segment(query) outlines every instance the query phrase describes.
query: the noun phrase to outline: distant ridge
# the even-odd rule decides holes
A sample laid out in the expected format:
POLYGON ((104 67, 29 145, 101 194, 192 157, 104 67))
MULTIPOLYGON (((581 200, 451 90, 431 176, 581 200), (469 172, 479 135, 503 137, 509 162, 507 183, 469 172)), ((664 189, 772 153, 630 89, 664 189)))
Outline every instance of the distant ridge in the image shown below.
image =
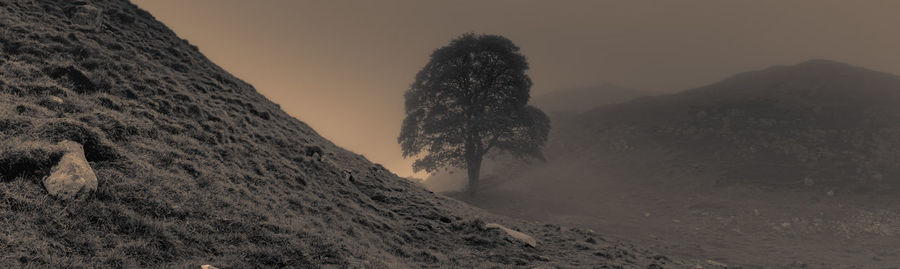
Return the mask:
POLYGON ((532 103, 546 112, 551 114, 559 112, 568 113, 580 113, 599 106, 627 101, 647 94, 635 89, 607 83, 599 86, 595 86, 575 88, 561 89, 533 97, 532 103))
POLYGON ((708 170, 722 173, 722 181, 747 183, 764 181, 771 184, 796 184, 808 176, 835 184, 898 184, 891 179, 900 177, 900 130, 900 76, 827 60, 811 60, 796 65, 780 66, 738 74, 720 82, 679 93, 637 99, 629 102, 602 107, 577 115, 574 122, 563 127, 555 143, 557 153, 578 152, 592 156, 618 156, 644 148, 663 148, 682 157, 664 162, 672 165, 713 164, 708 170))

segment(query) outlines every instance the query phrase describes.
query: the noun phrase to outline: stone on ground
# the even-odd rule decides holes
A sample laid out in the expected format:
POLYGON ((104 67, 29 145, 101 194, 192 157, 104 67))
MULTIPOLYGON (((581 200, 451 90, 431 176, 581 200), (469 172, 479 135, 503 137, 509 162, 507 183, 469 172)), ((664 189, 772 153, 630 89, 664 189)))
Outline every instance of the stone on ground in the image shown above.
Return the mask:
POLYGON ((504 232, 511 237, 524 243, 525 243, 534 248, 537 246, 537 241, 532 237, 526 234, 508 228, 499 224, 495 223, 489 223, 484 226, 487 228, 492 228, 499 229, 504 232))
POLYGON ((72 14, 71 19, 72 23, 78 27, 85 30, 96 30, 100 28, 101 22, 101 9, 91 5, 81 5, 77 6, 72 14))
POLYGON ((65 152, 57 165, 52 168, 50 176, 44 179, 43 184, 49 194, 63 200, 68 200, 85 195, 97 189, 98 185, 98 180, 94 172, 85 157, 83 147, 78 143, 66 140, 59 143, 59 146, 65 149, 65 152))

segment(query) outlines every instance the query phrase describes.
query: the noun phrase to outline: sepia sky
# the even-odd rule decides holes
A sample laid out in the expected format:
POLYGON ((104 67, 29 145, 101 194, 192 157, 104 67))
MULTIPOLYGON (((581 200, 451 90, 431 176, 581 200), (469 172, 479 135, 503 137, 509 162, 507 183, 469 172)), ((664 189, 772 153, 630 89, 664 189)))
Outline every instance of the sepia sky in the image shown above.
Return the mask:
POLYGON ((403 160, 396 140, 403 116, 403 95, 417 72, 427 62, 430 52, 466 31, 504 35, 520 46, 531 64, 532 95, 562 88, 596 85, 608 82, 654 92, 672 92, 711 83, 735 73, 780 64, 791 64, 814 58, 825 58, 900 74, 900 1, 599 1, 464 0, 460 1, 413 0, 357 1, 245 0, 132 0, 200 49, 211 60, 252 85, 292 115, 312 126, 323 136, 380 164, 402 176, 411 175, 410 160, 403 160))

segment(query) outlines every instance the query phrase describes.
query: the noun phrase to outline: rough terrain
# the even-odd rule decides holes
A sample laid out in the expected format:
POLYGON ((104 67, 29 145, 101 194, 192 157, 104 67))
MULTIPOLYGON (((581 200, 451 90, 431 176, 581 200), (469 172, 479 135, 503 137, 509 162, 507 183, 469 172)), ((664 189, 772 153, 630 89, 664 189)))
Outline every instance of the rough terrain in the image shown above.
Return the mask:
POLYGON ((571 268, 681 268, 682 261, 605 238, 591 231, 499 217, 427 191, 356 154, 330 143, 304 123, 288 115, 252 87, 204 58, 200 50, 127 1, 12 0, 0 2, 0 219, 0 267, 190 267, 211 264, 220 268, 288 267, 386 268, 519 267, 553 266, 571 268), (78 142, 98 180, 97 190, 80 199, 69 201, 49 196, 40 182, 65 153, 56 143, 66 140, 78 142), (529 235, 538 241, 534 248, 484 224, 493 222, 529 235))

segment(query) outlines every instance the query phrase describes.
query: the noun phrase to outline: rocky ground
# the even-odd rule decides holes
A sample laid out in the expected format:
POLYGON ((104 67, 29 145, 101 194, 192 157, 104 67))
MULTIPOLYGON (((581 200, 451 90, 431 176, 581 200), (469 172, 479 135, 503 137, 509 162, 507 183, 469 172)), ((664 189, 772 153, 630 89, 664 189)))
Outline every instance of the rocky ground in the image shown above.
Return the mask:
POLYGON ((489 214, 452 199, 429 192, 354 153, 345 150, 318 136, 312 128, 288 115, 246 83, 234 77, 206 59, 197 48, 177 36, 149 14, 124 0, 9 0, 0 3, 0 183, 0 267, 196 267, 208 263, 220 268, 282 267, 309 268, 476 268, 538 267, 583 268, 683 268, 687 262, 613 240, 590 230, 524 221, 489 214), (96 187, 79 188, 72 199, 48 194, 45 181, 68 152, 58 143, 67 140, 79 144, 98 181, 96 187), (488 228, 492 222, 534 238, 536 247, 498 228, 488 228))

